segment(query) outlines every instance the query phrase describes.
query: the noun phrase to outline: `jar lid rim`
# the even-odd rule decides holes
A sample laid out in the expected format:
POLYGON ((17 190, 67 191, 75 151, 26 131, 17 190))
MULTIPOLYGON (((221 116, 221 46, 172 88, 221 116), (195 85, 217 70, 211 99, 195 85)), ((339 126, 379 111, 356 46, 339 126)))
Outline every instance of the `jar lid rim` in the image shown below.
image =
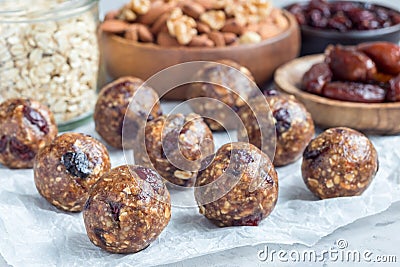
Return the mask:
POLYGON ((0 0, 0 23, 21 23, 44 22, 50 20, 56 20, 76 15, 84 12, 90 9, 100 1, 98 0, 60 0, 56 1, 52 0, 47 0, 35 1, 34 5, 32 5, 32 1, 28 0, 21 0, 17 1, 13 0, 0 0), (6 6, 9 2, 10 6, 6 6))

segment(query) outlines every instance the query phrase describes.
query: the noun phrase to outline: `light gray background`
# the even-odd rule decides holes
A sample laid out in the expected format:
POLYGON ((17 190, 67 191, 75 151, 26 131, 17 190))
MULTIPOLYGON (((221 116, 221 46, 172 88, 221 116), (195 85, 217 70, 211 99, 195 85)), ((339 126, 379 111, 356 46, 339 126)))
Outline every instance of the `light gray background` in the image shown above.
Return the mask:
MULTIPOLYGON (((381 214, 362 219, 351 224, 336 231, 332 234, 324 238, 313 247, 317 252, 334 246, 336 240, 341 239, 346 239, 349 244, 349 249, 371 250, 376 255, 396 255, 398 264, 383 264, 386 266, 400 266, 400 251, 399 247, 400 241, 400 203, 396 203, 387 210, 381 214)), ((168 265, 168 267, 193 266, 203 267, 208 266, 220 267, 235 266, 277 266, 277 263, 263 263, 258 260, 257 255, 258 250, 263 248, 263 246, 256 246, 254 247, 244 247, 196 258, 173 264, 168 265)), ((101 12, 103 13, 108 10, 117 8, 127 1, 125 0, 101 0, 101 12)), ((299 250, 310 249, 300 245, 290 246, 284 245, 280 246, 276 245, 269 245, 268 248, 276 250, 284 249, 289 251, 294 249, 299 250)), ((400 0, 377 0, 371 2, 380 3, 397 8, 400 6, 400 0)), ((341 263, 308 263, 292 264, 295 266, 327 266, 336 265, 341 263)), ((283 6, 296 1, 285 0, 273 0, 275 6, 283 6)), ((340 264, 346 266, 352 266, 355 264, 345 263, 340 264)), ((288 263, 282 263, 281 266, 288 266, 288 263)), ((376 266, 377 264, 370 263, 369 266, 376 266)), ((361 263, 362 266, 368 266, 361 263)))

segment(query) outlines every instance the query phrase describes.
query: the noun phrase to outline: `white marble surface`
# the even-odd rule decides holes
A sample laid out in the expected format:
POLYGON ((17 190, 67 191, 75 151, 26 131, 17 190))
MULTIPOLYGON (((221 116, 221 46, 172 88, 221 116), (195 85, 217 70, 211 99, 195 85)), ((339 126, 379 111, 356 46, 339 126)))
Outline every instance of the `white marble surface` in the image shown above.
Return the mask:
MULTIPOLYGON (((299 251, 312 249, 319 253, 334 247, 337 240, 342 239, 348 241, 348 250, 356 250, 363 251, 368 250, 372 252, 373 256, 384 255, 393 255, 397 257, 397 263, 390 264, 384 263, 388 266, 399 266, 400 258, 400 252, 398 246, 400 243, 400 235, 397 233, 400 228, 400 202, 397 202, 388 209, 380 214, 368 217, 357 221, 345 227, 339 229, 330 235, 322 239, 314 246, 311 249, 301 245, 295 245, 291 246, 285 245, 268 245, 268 249, 277 251, 282 250, 291 251, 295 250, 299 251)), ((269 262, 261 262, 257 256, 259 250, 264 248, 265 246, 243 247, 191 259, 181 262, 165 265, 169 267, 192 266, 212 266, 216 267, 235 266, 267 266, 268 264, 274 266, 288 266, 289 264, 295 266, 335 266, 339 264, 346 266, 353 266, 357 264, 350 262, 330 262, 326 260, 317 263, 309 262, 305 262, 295 263, 291 262, 281 263, 279 261, 269 262)), ((102 15, 107 10, 118 7, 127 0, 100 0, 102 15)), ((394 6, 400 5, 400 0, 377 0, 373 2, 394 6)), ((272 1, 277 5, 284 5, 294 1, 280 0, 272 1)), ((356 265, 365 266, 377 266, 377 263, 372 262, 368 263, 363 262, 356 265)), ((0 266, 8 266, 8 265, 0 255, 0 266)))

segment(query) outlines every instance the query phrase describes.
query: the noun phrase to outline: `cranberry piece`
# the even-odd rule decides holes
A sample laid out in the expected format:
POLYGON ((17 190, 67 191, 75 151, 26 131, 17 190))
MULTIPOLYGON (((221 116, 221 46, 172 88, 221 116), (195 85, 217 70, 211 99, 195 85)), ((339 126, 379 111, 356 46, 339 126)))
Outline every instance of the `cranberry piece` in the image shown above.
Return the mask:
POLYGON ((234 220, 233 222, 233 226, 258 226, 262 219, 262 214, 260 213, 254 215, 250 215, 238 220, 234 220))
POLYGON ((91 173, 91 171, 89 161, 85 153, 81 152, 67 152, 62 156, 61 161, 71 175, 81 178, 87 178, 91 173))
POLYGON ((280 135, 290 129, 291 125, 291 120, 289 112, 288 113, 287 109, 281 108, 276 110, 273 113, 273 115, 276 121, 275 125, 278 136, 278 139, 280 135))
POLYGON ((155 171, 151 169, 138 166, 132 170, 137 174, 139 178, 149 183, 153 189, 157 192, 161 194, 164 187, 164 186, 163 182, 155 171))
POLYGON ((120 220, 119 218, 121 209, 123 206, 123 204, 121 203, 110 201, 107 203, 109 206, 112 218, 115 222, 119 222, 120 220))
POLYGON ((7 146, 8 139, 7 136, 2 136, 0 140, 0 153, 2 153, 6 150, 7 146))
POLYGON ((279 95, 279 91, 275 88, 272 88, 264 90, 264 92, 263 92, 265 96, 269 97, 270 96, 275 96, 279 95))
POLYGON ((28 106, 24 106, 23 109, 23 113, 26 119, 33 125, 34 125, 39 128, 39 130, 45 134, 48 134, 50 129, 49 128, 48 124, 45 119, 40 113, 28 106))
POLYGON ((9 148, 11 153, 15 156, 19 158, 24 161, 30 161, 35 157, 35 153, 26 145, 25 145, 17 139, 14 137, 10 139, 9 148))

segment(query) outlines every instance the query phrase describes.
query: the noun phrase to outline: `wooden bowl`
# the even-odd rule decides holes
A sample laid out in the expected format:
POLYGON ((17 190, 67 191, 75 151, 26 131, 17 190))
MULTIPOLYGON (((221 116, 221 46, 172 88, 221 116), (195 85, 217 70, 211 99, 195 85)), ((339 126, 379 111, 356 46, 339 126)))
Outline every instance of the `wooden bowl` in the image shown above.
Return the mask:
MULTIPOLYGON (((300 31, 295 18, 289 12, 283 11, 289 22, 289 28, 279 35, 256 44, 243 45, 213 48, 171 47, 164 47, 154 44, 146 44, 129 41, 119 36, 102 32, 100 33, 101 43, 100 42, 102 56, 105 62, 106 70, 110 77, 114 79, 122 76, 131 75, 146 80, 158 72, 166 68, 180 63, 192 61, 213 61, 221 59, 231 59, 250 69, 258 85, 262 85, 271 78, 275 69, 284 63, 298 56, 300 49, 300 31)), ((175 99, 186 99, 186 94, 182 89, 174 95, 169 97, 175 99)))
POLYGON ((302 76, 313 64, 324 61, 324 55, 320 54, 298 58, 280 67, 275 74, 275 83, 278 88, 283 91, 294 96, 305 105, 307 109, 311 114, 316 124, 322 128, 326 128, 343 126, 351 128, 370 134, 396 134, 400 133, 400 124, 398 118, 400 118, 400 102, 394 103, 377 103, 371 104, 357 103, 334 100, 315 95, 302 91, 300 87, 302 76))

